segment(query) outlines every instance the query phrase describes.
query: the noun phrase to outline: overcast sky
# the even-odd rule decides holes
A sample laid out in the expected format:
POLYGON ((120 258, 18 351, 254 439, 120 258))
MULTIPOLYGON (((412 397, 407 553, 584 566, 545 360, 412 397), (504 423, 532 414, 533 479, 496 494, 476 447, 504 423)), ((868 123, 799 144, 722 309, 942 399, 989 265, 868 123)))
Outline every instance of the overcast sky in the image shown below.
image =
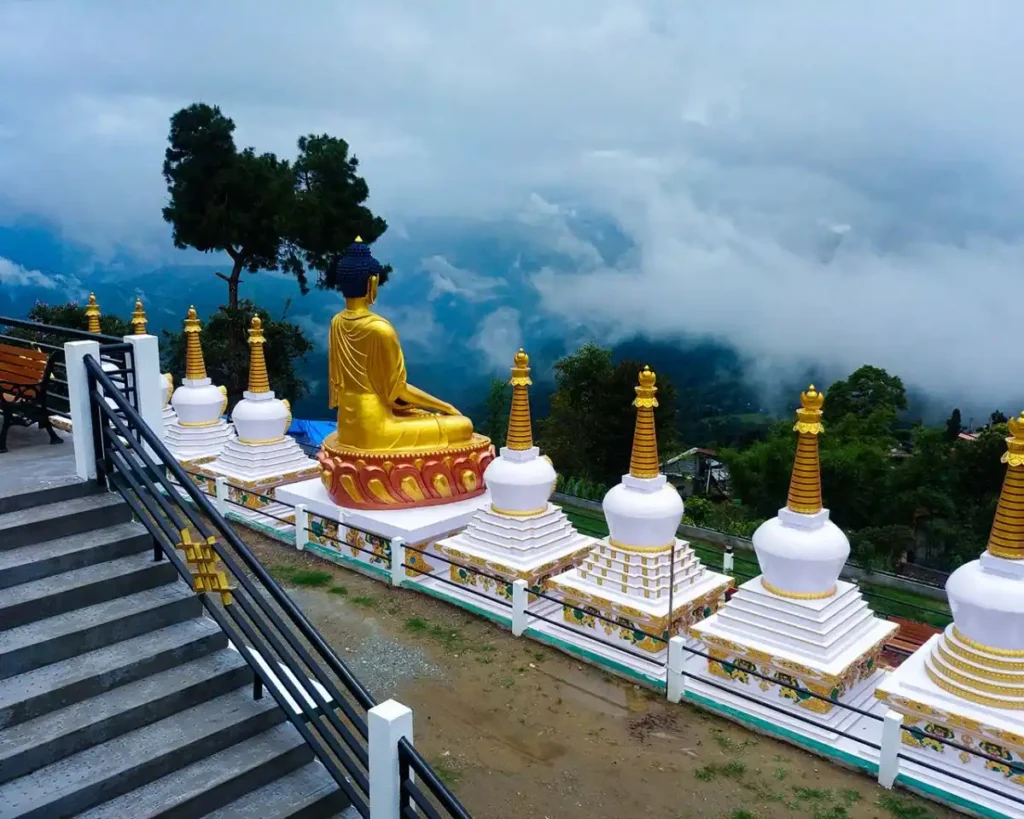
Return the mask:
POLYGON ((297 134, 323 130, 350 140, 373 192, 372 205, 400 230, 403 220, 426 216, 505 219, 534 226, 537 241, 557 248, 569 261, 534 278, 546 309, 612 338, 641 330, 658 337, 684 330, 719 334, 755 358, 819 360, 847 370, 867 361, 887 367, 923 387, 951 394, 1024 398, 1016 336, 1024 261, 1023 5, 1018 2, 783 2, 633 2, 629 0, 277 2, 0 0, 0 222, 28 213, 44 216, 104 254, 120 244, 148 254, 167 252, 167 232, 158 215, 165 189, 159 171, 170 112, 196 99, 218 104, 237 122, 237 141, 291 157, 297 134), (635 249, 609 261, 573 225, 582 211, 613 219, 635 249))

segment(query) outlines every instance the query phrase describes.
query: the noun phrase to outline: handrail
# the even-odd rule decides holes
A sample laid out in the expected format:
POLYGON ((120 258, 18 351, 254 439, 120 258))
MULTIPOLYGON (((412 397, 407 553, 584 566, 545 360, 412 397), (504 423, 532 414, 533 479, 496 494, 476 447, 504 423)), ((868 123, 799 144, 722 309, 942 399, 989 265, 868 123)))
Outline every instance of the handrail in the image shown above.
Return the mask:
POLYGON ((398 743, 398 749, 403 815, 421 815, 414 810, 408 811, 412 806, 406 800, 412 800, 427 816, 438 816, 410 775, 414 772, 426 786, 430 793, 449 814, 457 819, 471 819, 470 815, 461 803, 441 781, 423 757, 406 738, 402 737, 398 743))
POLYGON ((52 325, 31 321, 0 316, 0 325, 16 327, 54 335, 63 335, 78 340, 98 341, 108 343, 123 343, 123 339, 115 336, 52 325))
MULTIPOLYGON (((105 397, 110 397, 126 416, 140 437, 150 448, 206 518, 212 522, 228 544, 239 556, 247 569, 255 576, 294 623, 302 634, 325 660, 332 671, 339 676, 359 703, 367 710, 377 704, 371 694, 357 679, 296 605, 280 587, 209 500, 207 495, 199 490, 164 444, 123 397, 116 386, 91 356, 86 356, 84 360, 88 371, 104 389, 105 397)), ((141 448, 138 453, 152 470, 157 467, 141 448)), ((196 527, 204 538, 210 537, 212 533, 200 522, 196 527)))

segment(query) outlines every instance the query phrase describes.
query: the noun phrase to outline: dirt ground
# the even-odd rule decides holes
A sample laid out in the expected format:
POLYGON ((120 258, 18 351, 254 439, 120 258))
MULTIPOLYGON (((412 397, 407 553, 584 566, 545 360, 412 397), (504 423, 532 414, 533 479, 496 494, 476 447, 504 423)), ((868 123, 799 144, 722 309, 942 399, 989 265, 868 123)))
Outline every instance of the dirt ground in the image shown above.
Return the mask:
POLYGON ((259 557, 284 584, 311 619, 378 699, 394 698, 414 709, 414 743, 476 818, 485 819, 869 819, 943 819, 956 813, 908 795, 881 789, 867 775, 845 770, 824 760, 687 705, 670 705, 662 696, 619 679, 530 640, 519 639, 489 622, 425 595, 391 587, 241 529, 259 557))

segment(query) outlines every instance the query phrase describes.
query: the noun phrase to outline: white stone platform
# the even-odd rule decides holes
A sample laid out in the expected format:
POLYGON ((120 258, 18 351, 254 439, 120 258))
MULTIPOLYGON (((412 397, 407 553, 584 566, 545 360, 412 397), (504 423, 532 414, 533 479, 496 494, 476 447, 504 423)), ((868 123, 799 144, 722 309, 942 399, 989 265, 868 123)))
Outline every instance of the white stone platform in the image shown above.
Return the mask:
MULTIPOLYGON (((310 539, 327 556, 333 558, 342 557, 347 564, 363 564, 374 569, 374 573, 390 572, 390 539, 401 536, 409 546, 430 553, 436 541, 460 531, 480 509, 490 506, 491 500, 489 492, 471 499, 426 507, 400 510, 360 510, 341 507, 331 500, 319 478, 279 487, 275 494, 277 501, 293 506, 304 503, 308 512, 310 539)), ((426 572, 434 571, 437 566, 410 549, 407 553, 407 564, 420 566, 426 572)))
POLYGON ((177 460, 188 468, 214 460, 230 440, 234 439, 234 429, 222 418, 207 426, 183 426, 178 418, 172 423, 165 426, 164 443, 177 460))
POLYGON ((798 599, 783 597, 765 589, 759 576, 743 584, 729 602, 716 614, 693 627, 693 634, 705 644, 712 658, 707 664, 710 675, 729 681, 778 704, 780 700, 796 701, 805 709, 825 718, 836 708, 829 703, 749 675, 748 669, 822 696, 853 704, 869 694, 876 676, 878 654, 898 626, 873 616, 856 585, 840 581, 832 598, 798 599))
POLYGON ((448 574, 451 581, 511 600, 511 582, 523 578, 531 589, 541 589, 550 577, 575 565, 593 549, 597 541, 576 531, 560 507, 548 503, 544 509, 535 514, 511 516, 497 512, 489 505, 475 513, 462 533, 437 541, 436 550, 454 562, 449 568, 448 574), (503 579, 508 582, 500 584, 453 564, 471 567, 503 579))
POLYGON ((551 579, 550 588, 566 602, 562 614, 564 621, 614 644, 621 643, 658 655, 665 650, 665 644, 651 639, 647 634, 688 634, 692 625, 717 610, 723 601, 726 590, 732 585, 732 578, 706 569, 694 553, 688 542, 676 539, 674 549, 635 551, 616 546, 605 537, 579 566, 551 579), (615 621, 618 628, 604 620, 591 616, 596 613, 615 621), (674 581, 674 590, 669 594, 670 578, 674 581))
MULTIPOLYGON (((946 680, 941 671, 937 673, 936 654, 945 641, 958 641, 954 626, 949 625, 945 634, 934 636, 880 684, 875 694, 878 700, 904 715, 904 725, 917 730, 913 734, 903 733, 904 752, 912 757, 979 781, 1020 798, 1024 798, 1024 710, 1001 708, 974 702, 946 691, 935 682, 946 680), (1000 764, 942 744, 935 737, 945 738, 1001 759, 1000 764)), ((943 776, 945 783, 939 783, 939 774, 922 769, 921 777, 955 793, 964 794, 964 784, 943 776)), ((1024 665, 1024 660, 1001 657, 996 662, 1024 665)), ((1000 688, 999 682, 988 680, 980 684, 996 689, 1000 688)), ((1024 815, 1024 806, 1016 805, 1017 815, 1024 815)), ((947 661, 960 663, 953 655, 946 654, 947 661)), ((969 652, 978 652, 974 647, 965 646, 969 652)))

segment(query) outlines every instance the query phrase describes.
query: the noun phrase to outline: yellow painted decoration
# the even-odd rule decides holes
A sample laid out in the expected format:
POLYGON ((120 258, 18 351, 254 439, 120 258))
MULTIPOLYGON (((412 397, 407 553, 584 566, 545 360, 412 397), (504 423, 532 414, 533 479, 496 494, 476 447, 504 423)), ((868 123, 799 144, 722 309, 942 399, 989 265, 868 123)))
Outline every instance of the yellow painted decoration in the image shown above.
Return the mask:
POLYGON ((629 475, 643 479, 655 478, 660 474, 654 413, 654 408, 658 406, 656 396, 656 374, 646 365, 639 375, 639 384, 635 389, 636 397, 633 404, 637 409, 637 413, 631 454, 629 475))
POLYGON ((262 327, 262 320, 257 316, 253 316, 248 334, 248 343, 250 347, 250 362, 248 386, 248 393, 265 393, 270 391, 269 382, 264 353, 265 338, 262 327))
POLYGON ((139 335, 146 334, 147 318, 141 300, 137 299, 130 324, 133 328, 133 333, 139 335))
POLYGON ((814 514, 822 510, 822 505, 818 437, 824 430, 821 420, 824 395, 816 390, 812 383, 807 391, 801 394, 801 409, 797 410, 797 421, 793 428, 798 434, 797 448, 787 500, 787 506, 791 511, 804 514, 814 514))
POLYGON ((87 321, 87 331, 93 333, 101 333, 100 322, 101 313, 95 295, 90 292, 85 310, 85 314, 87 321))
POLYGON ((1009 420, 1010 435, 1007 439, 1007 451, 1000 459, 1007 467, 987 547, 988 552, 997 557, 1013 560, 1024 559, 1024 411, 1020 416, 1009 420))
POLYGON ((506 443, 507 449, 523 451, 533 448, 532 430, 528 391, 528 386, 532 384, 530 377, 529 358, 522 348, 514 357, 510 383, 513 389, 512 400, 506 443))
POLYGON ((196 543, 192 541, 191 532, 187 528, 180 531, 181 540, 178 548, 185 552, 185 557, 193 576, 194 588, 195 592, 219 592, 224 606, 232 603, 231 590, 224 572, 220 570, 217 556, 213 547, 216 541, 212 536, 203 541, 196 543))
POLYGON ((188 310, 187 318, 184 323, 184 331, 186 338, 186 371, 185 378, 191 380, 199 380, 207 378, 200 340, 201 324, 193 305, 188 310))

